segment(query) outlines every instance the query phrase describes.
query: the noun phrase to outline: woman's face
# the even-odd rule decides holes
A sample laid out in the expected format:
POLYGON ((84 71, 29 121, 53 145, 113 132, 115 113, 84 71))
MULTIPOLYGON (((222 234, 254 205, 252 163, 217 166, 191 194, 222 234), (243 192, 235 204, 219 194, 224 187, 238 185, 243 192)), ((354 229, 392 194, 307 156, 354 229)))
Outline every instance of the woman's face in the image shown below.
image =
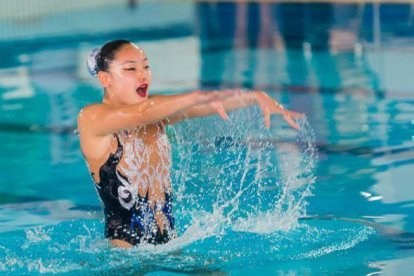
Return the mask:
POLYGON ((108 88, 110 88, 112 96, 116 97, 116 101, 122 104, 132 104, 142 102, 148 98, 148 93, 151 80, 151 71, 149 67, 148 60, 144 53, 140 48, 133 44, 125 44, 116 52, 115 59, 110 63, 108 75, 110 79, 108 88))

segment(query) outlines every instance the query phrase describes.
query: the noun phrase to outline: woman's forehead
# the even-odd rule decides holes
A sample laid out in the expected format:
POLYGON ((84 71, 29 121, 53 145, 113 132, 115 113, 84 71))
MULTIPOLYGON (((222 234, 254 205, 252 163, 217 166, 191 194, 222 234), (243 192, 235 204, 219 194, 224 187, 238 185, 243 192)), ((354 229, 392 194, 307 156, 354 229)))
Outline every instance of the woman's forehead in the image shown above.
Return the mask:
POLYGON ((137 62, 145 60, 146 58, 145 54, 142 49, 135 45, 131 44, 128 44, 124 46, 117 52, 116 59, 118 62, 123 63, 129 61, 135 61, 137 62))

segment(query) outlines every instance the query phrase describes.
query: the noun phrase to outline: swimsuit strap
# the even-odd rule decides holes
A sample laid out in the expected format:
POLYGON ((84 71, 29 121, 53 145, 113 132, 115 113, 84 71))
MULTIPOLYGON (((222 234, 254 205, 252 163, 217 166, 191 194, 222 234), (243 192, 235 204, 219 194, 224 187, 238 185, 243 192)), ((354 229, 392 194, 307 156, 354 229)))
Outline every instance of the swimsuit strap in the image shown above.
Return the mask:
POLYGON ((121 143, 117 133, 114 133, 114 135, 117 140, 118 146, 116 152, 112 155, 119 161, 121 159, 123 152, 123 147, 121 143))

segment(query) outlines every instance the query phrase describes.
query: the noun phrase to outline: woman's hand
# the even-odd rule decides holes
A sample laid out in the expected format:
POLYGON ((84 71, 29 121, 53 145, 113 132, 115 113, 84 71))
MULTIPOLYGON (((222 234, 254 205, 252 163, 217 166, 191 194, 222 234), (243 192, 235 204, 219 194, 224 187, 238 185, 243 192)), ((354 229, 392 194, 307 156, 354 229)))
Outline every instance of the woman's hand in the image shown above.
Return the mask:
POLYGON ((295 121, 295 119, 299 119, 304 117, 304 114, 291 111, 286 109, 276 101, 263 92, 255 92, 256 100, 263 113, 266 128, 270 128, 270 115, 277 114, 281 114, 287 123, 291 126, 296 129, 300 129, 299 125, 295 121))
POLYGON ((213 101, 215 102, 211 102, 210 105, 217 113, 223 120, 229 120, 228 115, 221 101, 213 101))
POLYGON ((194 92, 196 96, 197 102, 199 104, 201 104, 211 106, 223 120, 228 120, 228 115, 222 103, 222 100, 234 96, 239 93, 238 91, 230 90, 225 90, 223 91, 216 91, 206 92, 198 91, 194 92))

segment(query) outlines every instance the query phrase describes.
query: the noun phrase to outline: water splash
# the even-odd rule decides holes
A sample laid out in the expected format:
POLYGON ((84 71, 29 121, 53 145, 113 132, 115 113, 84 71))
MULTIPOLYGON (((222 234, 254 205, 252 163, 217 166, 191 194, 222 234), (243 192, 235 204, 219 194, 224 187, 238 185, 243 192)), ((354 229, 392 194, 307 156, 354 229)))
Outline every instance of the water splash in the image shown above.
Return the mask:
POLYGON ((312 185, 315 181, 314 171, 316 166, 316 158, 315 135, 306 119, 300 121, 301 130, 299 132, 278 126, 277 132, 267 131, 262 124, 261 114, 258 108, 252 108, 235 112, 230 115, 230 123, 220 122, 218 118, 199 119, 185 122, 175 127, 172 135, 176 141, 176 149, 174 158, 173 182, 176 186, 178 216, 188 219, 188 225, 192 225, 194 210, 201 210, 218 215, 215 219, 217 228, 230 228, 236 231, 251 231, 259 233, 268 233, 279 230, 287 231, 297 226, 297 219, 306 214, 306 198, 311 195, 312 185))
POLYGON ((299 122, 302 129, 298 132, 287 127, 279 117, 274 117, 273 129, 265 130, 260 112, 256 107, 230 114, 230 122, 224 122, 217 118, 200 119, 188 121, 169 129, 168 135, 173 145, 173 157, 172 180, 175 197, 174 208, 179 237, 162 246, 142 245, 129 250, 111 248, 103 236, 103 222, 94 218, 61 223, 57 225, 27 229, 16 241, 16 234, 11 235, 14 239, 0 238, 0 271, 18 273, 97 272, 101 273, 136 274, 160 270, 179 272, 208 273, 239 267, 255 266, 264 262, 313 258, 351 248, 368 238, 372 233, 369 227, 340 224, 342 241, 336 236, 332 225, 314 227, 298 222, 298 218, 306 215, 307 198, 312 195, 312 188, 315 181, 316 154, 315 137, 306 119, 299 122))
POLYGON ((22 246, 22 249, 26 249, 33 244, 50 241, 51 240, 50 233, 53 229, 53 228, 46 230, 39 226, 37 226, 32 229, 27 229, 25 230, 26 238, 25 242, 22 246))

